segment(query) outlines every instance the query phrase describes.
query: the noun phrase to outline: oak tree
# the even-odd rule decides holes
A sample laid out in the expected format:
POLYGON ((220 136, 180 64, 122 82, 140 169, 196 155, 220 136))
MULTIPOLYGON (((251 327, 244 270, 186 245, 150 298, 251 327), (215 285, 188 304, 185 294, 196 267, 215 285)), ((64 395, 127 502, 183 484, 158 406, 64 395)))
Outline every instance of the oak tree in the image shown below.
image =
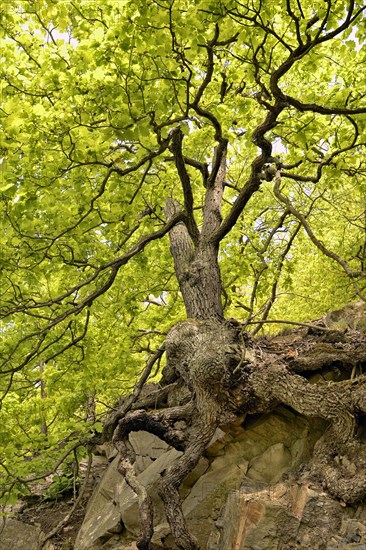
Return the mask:
POLYGON ((283 0, 279 2, 224 0, 105 0, 78 0, 65 2, 13 0, 2 7, 1 186, 2 233, 1 238, 1 398, 3 419, 0 428, 3 496, 25 492, 28 483, 53 471, 97 442, 106 410, 138 380, 135 390, 108 417, 103 430, 120 452, 119 471, 139 496, 141 520, 140 548, 149 548, 154 526, 151 499, 135 477, 128 433, 147 429, 184 453, 163 477, 159 489, 171 530, 179 548, 194 549, 198 545, 187 529, 179 500, 179 485, 196 464, 217 427, 237 421, 244 414, 268 411, 282 402, 303 415, 323 417, 331 427, 316 446, 311 474, 320 476, 328 492, 350 503, 366 495, 366 466, 363 443, 357 437, 358 418, 366 413, 366 391, 364 375, 325 385, 308 384, 306 374, 326 363, 341 362, 346 371, 366 360, 365 339, 355 327, 347 332, 308 320, 353 300, 365 300, 366 222, 365 112, 364 69, 366 58, 364 7, 360 0, 283 0), (314 336, 311 347, 277 355, 269 343, 255 338, 281 320, 304 323, 314 336), (141 390, 148 378, 159 383, 141 397, 141 390))

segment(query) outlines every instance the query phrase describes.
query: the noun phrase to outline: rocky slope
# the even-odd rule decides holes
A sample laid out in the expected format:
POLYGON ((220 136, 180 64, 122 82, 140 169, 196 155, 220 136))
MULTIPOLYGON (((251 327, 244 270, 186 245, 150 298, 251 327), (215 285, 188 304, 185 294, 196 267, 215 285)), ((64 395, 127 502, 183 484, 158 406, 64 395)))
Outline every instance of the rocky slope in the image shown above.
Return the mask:
MULTIPOLYGON (((331 497, 326 491, 309 466, 314 446, 329 428, 328 423, 322 419, 305 417, 282 405, 267 414, 245 415, 238 417, 236 424, 217 430, 195 469, 189 474, 181 488, 182 507, 190 532, 197 538, 202 549, 215 550, 319 549, 324 550, 366 550, 366 504, 350 504, 331 497)), ((100 550, 135 549, 139 531, 139 514, 137 498, 117 471, 118 453, 109 442, 96 447, 85 511, 81 509, 57 536, 41 545, 42 536, 53 528, 72 503, 59 502, 53 518, 50 506, 34 507, 4 521, 0 534, 0 549, 26 550, 100 550)), ((328 386, 334 381, 364 377, 365 306, 361 305, 329 314, 323 321, 330 331, 318 334, 308 327, 302 327, 263 341, 260 345, 285 361, 295 363, 311 383, 328 386)), ((170 447, 156 436, 146 432, 130 432, 129 440, 136 454, 135 470, 139 480, 146 488, 154 503, 154 534, 151 545, 155 549, 175 549, 174 544, 157 491, 158 483, 166 469, 183 454, 170 447)), ((366 442, 366 428, 361 417, 358 436, 361 442, 366 442)), ((349 470, 355 465, 342 461, 342 469, 349 470)))

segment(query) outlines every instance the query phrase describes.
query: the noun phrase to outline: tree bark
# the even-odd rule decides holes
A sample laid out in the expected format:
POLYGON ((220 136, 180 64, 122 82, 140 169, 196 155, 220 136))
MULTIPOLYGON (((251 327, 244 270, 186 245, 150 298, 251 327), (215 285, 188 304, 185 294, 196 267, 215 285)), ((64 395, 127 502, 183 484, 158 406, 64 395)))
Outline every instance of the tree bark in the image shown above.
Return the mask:
MULTIPOLYGON (((223 320, 222 291, 220 272, 218 261, 218 246, 201 238, 195 247, 185 224, 181 222, 170 231, 171 253, 174 259, 175 271, 183 298, 188 318, 197 320, 212 319, 223 320)), ((180 206, 176 200, 168 199, 166 205, 166 215, 169 220, 179 212, 180 206)))

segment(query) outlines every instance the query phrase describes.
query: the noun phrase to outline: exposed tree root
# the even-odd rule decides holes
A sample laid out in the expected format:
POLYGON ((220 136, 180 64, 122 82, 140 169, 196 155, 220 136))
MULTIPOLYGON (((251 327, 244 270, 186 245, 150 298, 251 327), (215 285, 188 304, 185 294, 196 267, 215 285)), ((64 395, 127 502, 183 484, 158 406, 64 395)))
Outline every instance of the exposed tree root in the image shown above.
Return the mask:
POLYGON ((135 474, 133 466, 135 457, 133 449, 128 439, 115 439, 114 443, 120 454, 120 457, 117 468, 119 473, 124 476, 126 482, 138 497, 141 532, 136 546, 141 550, 149 550, 151 539, 153 535, 153 508, 151 499, 144 485, 139 482, 135 474))
POLYGON ((174 538, 178 547, 183 550, 194 550, 199 548, 198 543, 190 533, 187 528, 180 501, 179 490, 181 484, 185 478, 197 464, 204 450, 214 434, 217 425, 214 418, 207 415, 196 418, 193 424, 189 442, 184 453, 167 471, 160 482, 159 495, 162 499, 164 503, 166 515, 174 538))
POLYGON ((139 507, 141 531, 137 543, 137 547, 141 550, 148 550, 153 533, 153 511, 152 502, 143 484, 139 482, 134 470, 135 455, 132 447, 128 439, 128 435, 133 431, 144 430, 156 435, 169 444, 178 450, 184 451, 186 444, 186 434, 184 430, 175 428, 175 422, 183 420, 190 421, 193 410, 193 404, 189 403, 181 407, 173 407, 164 411, 148 413, 144 410, 130 411, 126 416, 119 420, 113 436, 113 443, 120 453, 120 457, 117 468, 119 472, 123 475, 127 483, 137 496, 139 501, 139 507))
MULTIPOLYGON (((170 387, 173 395, 178 384, 183 385, 191 399, 184 405, 149 411, 152 402, 149 396, 137 403, 146 407, 124 413, 114 430, 113 441, 120 453, 118 469, 139 498, 141 526, 138 548, 146 550, 152 548, 153 514, 151 499, 137 478, 133 469, 134 453, 127 437, 131 431, 144 430, 156 435, 184 454, 163 474, 159 488, 172 534, 178 547, 183 550, 195 550, 199 548, 198 543, 188 531, 180 502, 179 489, 182 482, 198 462, 218 426, 232 422, 243 412, 255 413, 270 411, 279 404, 285 404, 304 416, 323 418, 329 422, 329 429, 316 444, 311 467, 311 477, 319 482, 334 496, 346 502, 356 502, 366 497, 366 471, 365 444, 357 437, 358 417, 366 413, 366 376, 334 382, 314 384, 295 371, 304 371, 304 365, 310 365, 310 372, 316 359, 320 368, 335 364, 349 375, 356 365, 361 371, 366 355, 365 338, 361 335, 356 339, 340 333, 335 342, 323 343, 324 331, 310 333, 307 327, 300 329, 279 343, 280 337, 252 342, 242 335, 239 324, 213 321, 203 322, 189 320, 178 324, 168 333, 165 343, 167 367, 172 375, 167 378, 166 387, 170 387)), ((167 393, 162 386, 157 392, 167 398, 167 393)))
POLYGON ((322 480, 325 488, 334 496, 350 503, 358 501, 366 496, 366 461, 365 457, 366 445, 357 438, 357 416, 365 413, 366 376, 362 376, 355 380, 348 380, 340 382, 330 382, 317 385, 310 383, 301 376, 290 373, 284 365, 276 364, 252 373, 251 380, 255 393, 263 401, 275 399, 279 402, 290 406, 298 412, 308 417, 320 417, 330 422, 330 428, 317 443, 314 452, 312 464, 312 476, 322 480))

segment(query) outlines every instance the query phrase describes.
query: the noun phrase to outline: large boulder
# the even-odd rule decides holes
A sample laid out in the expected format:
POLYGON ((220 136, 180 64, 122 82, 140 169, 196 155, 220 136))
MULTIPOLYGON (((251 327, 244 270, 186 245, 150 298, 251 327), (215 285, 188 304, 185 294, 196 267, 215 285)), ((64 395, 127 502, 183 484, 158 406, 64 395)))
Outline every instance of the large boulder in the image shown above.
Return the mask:
MULTIPOLYGON (((229 493, 234 490, 239 488, 248 468, 248 462, 240 456, 239 449, 233 444, 225 455, 218 457, 196 482, 183 502, 182 508, 190 532, 196 537, 199 542, 201 547, 204 548, 221 510, 227 499, 229 493)), ((166 520, 156 528, 153 540, 154 544, 160 548, 175 548, 166 520)))
POLYGON ((4 519, 0 524, 0 550, 38 550, 40 539, 42 534, 39 527, 31 525, 10 518, 8 519, 4 519))
POLYGON ((272 548, 286 548, 286 550, 305 549, 341 550, 346 548, 362 550, 366 548, 366 525, 351 518, 356 510, 344 506, 327 495, 304 484, 283 482, 270 486, 265 484, 261 486, 247 479, 241 490, 229 494, 225 505, 207 546, 207 550, 225 550, 232 547, 238 550, 260 550, 272 548))
MULTIPOLYGON (((139 528, 139 519, 137 497, 127 485, 117 470, 119 457, 117 455, 108 467, 89 502, 84 520, 75 544, 75 550, 91 550, 99 548, 110 539, 114 539, 116 534, 126 530, 133 536, 137 535, 139 528)), ((136 473, 141 472, 138 476, 140 481, 147 487, 156 504, 161 504, 156 495, 156 486, 164 470, 182 454, 178 451, 169 448, 167 444, 155 436, 145 432, 131 433, 130 439, 136 454, 136 473)), ((157 521, 162 520, 157 513, 157 521)))
MULTIPOLYGON (((345 548, 357 550, 366 549, 366 510, 362 505, 355 509, 335 500, 323 493, 321 489, 308 486, 304 477, 300 482, 297 473, 309 459, 315 444, 326 428, 326 423, 316 419, 307 419, 284 407, 280 407, 272 414, 247 417, 244 422, 225 431, 218 429, 195 469, 188 475, 181 488, 182 505, 189 529, 198 540, 202 550, 225 550, 232 548, 239 550, 262 550, 269 548, 339 550, 345 548)), ((110 464, 89 503, 86 516, 75 546, 75 550, 134 550, 139 528, 139 515, 136 497, 116 470, 118 456, 110 464)), ((157 487, 162 474, 181 454, 150 434, 138 432, 131 434, 130 440, 136 452, 136 473, 153 499, 155 530, 153 540, 154 547, 167 550, 176 548, 167 523, 162 504, 157 494, 157 487)))

